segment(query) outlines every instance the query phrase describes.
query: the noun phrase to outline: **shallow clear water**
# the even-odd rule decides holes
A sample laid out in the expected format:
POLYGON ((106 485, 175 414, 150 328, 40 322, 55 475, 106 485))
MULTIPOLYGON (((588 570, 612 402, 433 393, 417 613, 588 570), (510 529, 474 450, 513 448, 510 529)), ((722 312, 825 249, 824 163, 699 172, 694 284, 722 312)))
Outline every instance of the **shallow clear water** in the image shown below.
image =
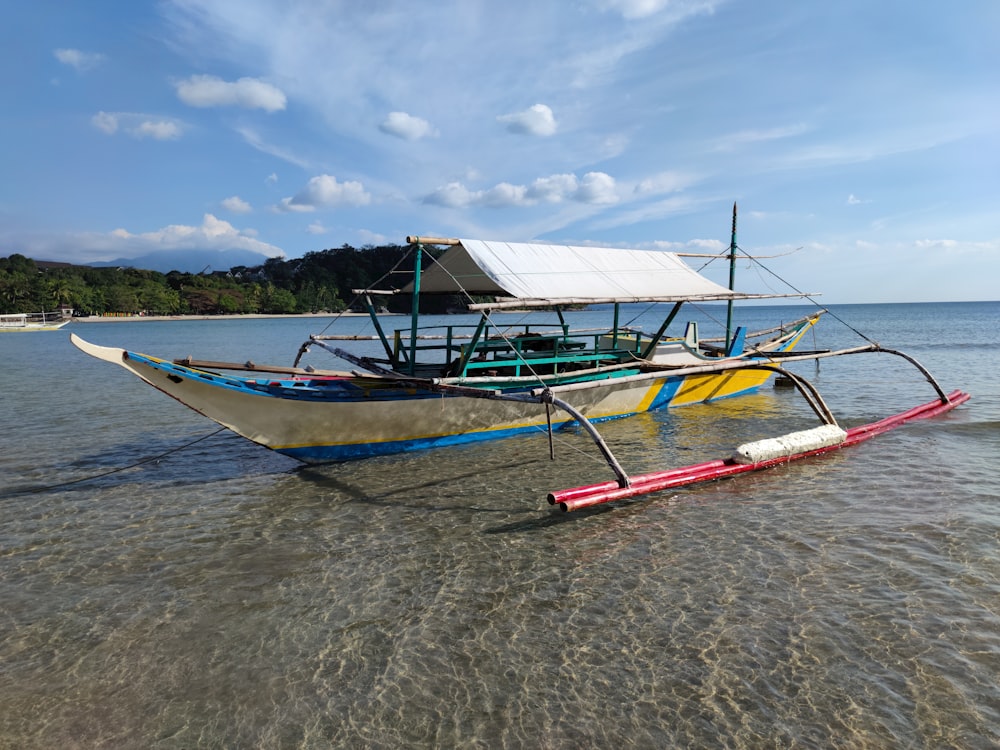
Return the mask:
MULTIPOLYGON (((992 747, 1000 743, 1000 486, 995 467, 1000 448, 1000 304, 843 306, 833 312, 881 343, 913 354, 950 388, 968 389, 973 401, 943 417, 911 424, 849 450, 768 471, 572 514, 551 510, 546 492, 612 477, 584 435, 573 429, 559 436, 553 463, 544 436, 324 467, 304 467, 228 434, 126 374, 72 349, 66 332, 0 336, 0 405, 5 433, 0 458, 0 748, 381 747, 992 747), (52 486, 156 459, 88 482, 52 486)), ((600 429, 630 473, 639 473, 724 456, 739 442, 810 426, 816 421, 792 391, 767 389, 751 397, 606 423, 600 429)), ((85 339, 157 354, 288 363, 317 321, 275 320, 71 325, 85 339)), ((934 398, 917 371, 884 354, 799 365, 846 425, 869 421, 934 398)), ((805 348, 858 344, 839 322, 828 317, 805 348)), ((770 321, 775 309, 753 309, 743 317, 770 321)))

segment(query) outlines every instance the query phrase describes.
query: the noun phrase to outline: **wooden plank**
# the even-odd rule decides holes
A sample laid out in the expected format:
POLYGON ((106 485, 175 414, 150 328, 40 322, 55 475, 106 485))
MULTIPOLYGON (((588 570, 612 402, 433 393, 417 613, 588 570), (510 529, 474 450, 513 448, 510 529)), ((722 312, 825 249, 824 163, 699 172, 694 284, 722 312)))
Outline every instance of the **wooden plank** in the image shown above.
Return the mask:
POLYGON ((196 360, 188 357, 173 360, 174 364, 195 369, 206 370, 230 370, 292 375, 328 377, 353 377, 349 371, 308 370, 304 368, 267 365, 259 365, 251 361, 240 363, 225 362, 202 360, 196 360))

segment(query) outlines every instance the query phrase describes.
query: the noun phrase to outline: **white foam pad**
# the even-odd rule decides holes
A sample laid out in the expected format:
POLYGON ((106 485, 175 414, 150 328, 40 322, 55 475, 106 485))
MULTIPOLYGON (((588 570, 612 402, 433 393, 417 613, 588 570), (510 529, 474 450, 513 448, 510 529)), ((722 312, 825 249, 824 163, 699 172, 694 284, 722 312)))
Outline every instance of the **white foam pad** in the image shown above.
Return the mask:
POLYGON ((839 444, 846 440, 847 433, 836 425, 824 425, 809 430, 794 432, 781 436, 743 444, 736 448, 731 458, 739 464, 751 464, 773 459, 785 457, 808 451, 839 444))

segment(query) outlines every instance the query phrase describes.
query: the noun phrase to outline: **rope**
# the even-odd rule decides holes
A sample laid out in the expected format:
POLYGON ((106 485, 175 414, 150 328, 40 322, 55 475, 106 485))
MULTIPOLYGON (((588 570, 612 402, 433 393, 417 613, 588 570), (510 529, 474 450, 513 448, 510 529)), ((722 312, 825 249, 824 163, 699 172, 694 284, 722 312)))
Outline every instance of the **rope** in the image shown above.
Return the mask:
POLYGON ((0 494, 0 498, 7 498, 21 495, 42 493, 98 479, 103 477, 122 472, 150 463, 158 461, 168 456, 188 448, 226 430, 223 426, 216 430, 180 446, 168 450, 155 456, 141 460, 126 466, 106 471, 77 479, 55 484, 35 487, 31 487, 0 494))
MULTIPOLYGON (((515 353, 524 366, 538 382, 542 386, 547 388, 541 377, 532 367, 530 362, 524 359, 519 350, 513 344, 504 331, 503 327, 499 325, 491 316, 488 310, 483 310, 483 316, 515 353)), ((538 432, 547 433, 554 442, 595 463, 605 463, 604 459, 587 452, 557 434, 551 428, 547 428, 541 425, 537 425, 533 428, 538 432)), ((470 303, 475 303, 475 301, 458 279, 433 256, 428 254, 434 264, 438 266, 443 273, 447 274, 460 290, 460 294, 470 303)), ((510 326, 506 326, 506 330, 510 330, 510 326)))
POLYGON ((760 262, 741 247, 737 246, 738 250, 743 253, 745 257, 765 271, 773 276, 789 288, 816 306, 823 308, 824 312, 829 315, 864 340, 869 343, 877 346, 879 344, 852 326, 839 316, 827 308, 823 307, 818 300, 803 292, 785 279, 760 262))
MULTIPOLYGON (((366 285, 370 288, 377 288, 384 281, 394 274, 401 265, 405 261, 413 255, 413 251, 410 250, 388 271, 381 277, 375 281, 366 285)), ((323 335, 332 326, 338 321, 360 300, 361 296, 356 294, 346 306, 343 310, 334 315, 326 326, 321 330, 319 335, 323 335)))
MULTIPOLYGON (((517 348, 506 334, 496 322, 492 318, 489 310, 483 310, 482 315, 497 332, 502 339, 511 349, 515 354, 520 363, 525 367, 541 386, 545 387, 545 383, 540 376, 532 367, 530 362, 523 357, 521 351, 517 348)), ((460 290, 462 295, 467 299, 470 304, 476 302, 454 275, 435 258, 428 254, 432 261, 440 268, 443 273, 447 274, 460 290)), ((507 326, 506 330, 510 330, 510 326, 507 326)), ((526 319, 523 315, 521 320, 526 319)))

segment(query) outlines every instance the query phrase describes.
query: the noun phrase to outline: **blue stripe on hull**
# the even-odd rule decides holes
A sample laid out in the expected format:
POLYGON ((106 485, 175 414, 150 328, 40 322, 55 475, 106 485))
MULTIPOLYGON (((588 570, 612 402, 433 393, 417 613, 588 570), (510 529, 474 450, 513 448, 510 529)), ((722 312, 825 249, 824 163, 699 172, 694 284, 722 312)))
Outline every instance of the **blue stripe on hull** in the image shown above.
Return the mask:
MULTIPOLYGON (((544 432, 546 428, 542 425, 529 425, 522 427, 481 431, 412 439, 371 443, 321 445, 273 449, 277 452, 307 463, 322 463, 352 460, 435 448, 464 445, 508 438, 527 434, 544 432)), ((593 423, 600 423, 634 416, 636 411, 612 416, 589 419, 593 423)), ((571 419, 566 421, 553 423, 553 429, 560 430, 577 424, 571 419)))
MULTIPOLYGON (((388 402, 463 397, 403 387, 393 383, 382 383, 373 378, 371 383, 364 378, 296 379, 251 378, 223 375, 196 370, 128 351, 125 356, 136 362, 166 373, 169 379, 179 383, 181 378, 198 381, 215 387, 270 399, 325 402, 388 402)), ((277 452, 307 463, 342 461, 442 447, 477 443, 544 431, 544 425, 529 424, 517 427, 373 442, 307 445, 273 448, 277 452)), ((665 375, 651 400, 632 406, 638 410, 590 420, 600 422, 632 416, 636 413, 670 407, 686 378, 665 375)), ((756 385, 717 398, 727 398, 757 391, 760 386, 756 385)), ((801 333, 781 349, 790 349, 801 337, 801 333)), ((557 429, 576 422, 571 420, 554 423, 557 429)), ((614 378, 608 378, 607 385, 614 385, 614 378)), ((632 374, 631 371, 621 371, 622 375, 632 374)))
POLYGON ((647 410, 652 411, 668 406, 680 387, 684 379, 670 378, 665 380, 662 386, 656 396, 650 404, 647 410))
POLYGON ((510 429, 486 431, 374 443, 322 445, 276 449, 277 452, 307 463, 319 463, 335 461, 342 461, 400 453, 439 447, 454 446, 495 440, 538 431, 543 428, 536 426, 526 426, 510 429))
MULTIPOLYGON (((280 453, 307 463, 319 463, 351 460, 442 447, 462 445, 496 440, 543 431, 544 426, 530 425, 516 428, 491 430, 404 440, 373 443, 321 445, 276 449, 280 453)), ((667 378, 646 411, 652 411, 668 407, 683 383, 683 379, 667 378)), ((633 416, 638 412, 630 412, 607 417, 590 419, 593 424, 633 416)), ((715 400, 743 395, 759 390, 760 386, 754 386, 715 400)), ((554 425, 555 429, 561 429, 569 425, 575 425, 574 420, 554 425)))

